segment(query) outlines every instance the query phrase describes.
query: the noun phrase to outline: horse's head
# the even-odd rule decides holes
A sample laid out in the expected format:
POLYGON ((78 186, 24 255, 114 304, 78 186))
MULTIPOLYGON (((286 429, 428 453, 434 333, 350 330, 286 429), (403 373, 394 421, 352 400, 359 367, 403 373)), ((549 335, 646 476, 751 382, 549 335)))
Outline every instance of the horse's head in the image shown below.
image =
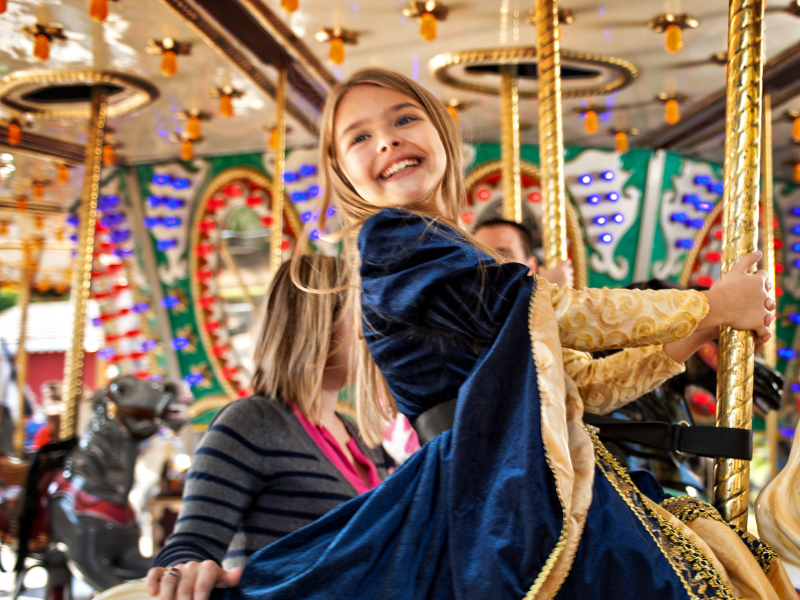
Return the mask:
POLYGON ((105 398, 113 404, 107 408, 135 438, 144 439, 152 435, 163 425, 177 431, 189 421, 185 410, 191 402, 192 397, 185 385, 167 381, 162 382, 147 380, 143 380, 128 375, 115 378, 108 386, 105 398))

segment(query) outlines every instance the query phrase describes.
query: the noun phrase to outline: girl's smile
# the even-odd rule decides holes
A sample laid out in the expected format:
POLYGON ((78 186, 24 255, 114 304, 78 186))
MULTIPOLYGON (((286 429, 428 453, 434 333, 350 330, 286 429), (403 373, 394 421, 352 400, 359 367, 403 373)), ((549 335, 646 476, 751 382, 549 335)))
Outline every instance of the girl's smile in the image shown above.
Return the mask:
POLYGON ((341 169, 356 191, 364 200, 377 206, 402 206, 423 211, 436 211, 441 194, 440 187, 447 163, 444 147, 437 131, 424 109, 412 99, 396 91, 369 85, 361 85, 353 88, 342 98, 335 115, 334 146, 341 169))

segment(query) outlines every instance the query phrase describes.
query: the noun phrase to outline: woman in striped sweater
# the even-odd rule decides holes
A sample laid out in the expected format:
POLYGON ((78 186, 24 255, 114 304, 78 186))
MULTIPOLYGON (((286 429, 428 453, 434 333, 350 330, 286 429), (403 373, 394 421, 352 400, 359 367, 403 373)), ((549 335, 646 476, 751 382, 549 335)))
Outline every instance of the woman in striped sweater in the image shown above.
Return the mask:
MULTIPOLYGON (((360 437, 356 426, 335 413, 339 391, 348 383, 352 328, 345 294, 309 294, 298 289, 291 280, 289 262, 278 270, 272 288, 254 359, 253 396, 233 402, 218 415, 197 450, 188 478, 176 531, 156 557, 147 578, 148 591, 162 600, 191 597, 193 593, 219 585, 235 585, 249 554, 314 521, 338 505, 376 486, 386 475, 391 460, 381 447, 369 448, 360 437)), ((310 289, 339 288, 347 284, 341 259, 307 254, 299 262, 296 275, 298 283, 310 289)))

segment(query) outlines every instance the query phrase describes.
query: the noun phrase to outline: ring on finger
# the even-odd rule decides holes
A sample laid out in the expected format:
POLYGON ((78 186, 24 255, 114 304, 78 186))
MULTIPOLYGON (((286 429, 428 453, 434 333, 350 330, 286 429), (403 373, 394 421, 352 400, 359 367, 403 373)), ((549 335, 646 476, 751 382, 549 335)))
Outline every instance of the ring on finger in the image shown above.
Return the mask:
POLYGON ((170 575, 174 577, 175 577, 176 581, 180 579, 180 570, 175 567, 169 567, 165 569, 164 575, 170 575))

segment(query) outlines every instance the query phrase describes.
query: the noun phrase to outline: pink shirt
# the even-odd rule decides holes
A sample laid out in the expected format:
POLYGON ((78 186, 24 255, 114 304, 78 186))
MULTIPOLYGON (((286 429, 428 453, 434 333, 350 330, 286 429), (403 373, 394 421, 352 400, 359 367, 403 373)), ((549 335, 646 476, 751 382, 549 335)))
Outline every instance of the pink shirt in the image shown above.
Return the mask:
POLYGON ((347 447, 355 460, 368 470, 368 483, 363 482, 355 467, 346 456, 334 436, 321 424, 317 425, 312 423, 293 405, 294 413, 309 435, 326 456, 354 487, 358 494, 366 492, 381 483, 375 466, 362 452, 352 437, 348 440, 347 447))

